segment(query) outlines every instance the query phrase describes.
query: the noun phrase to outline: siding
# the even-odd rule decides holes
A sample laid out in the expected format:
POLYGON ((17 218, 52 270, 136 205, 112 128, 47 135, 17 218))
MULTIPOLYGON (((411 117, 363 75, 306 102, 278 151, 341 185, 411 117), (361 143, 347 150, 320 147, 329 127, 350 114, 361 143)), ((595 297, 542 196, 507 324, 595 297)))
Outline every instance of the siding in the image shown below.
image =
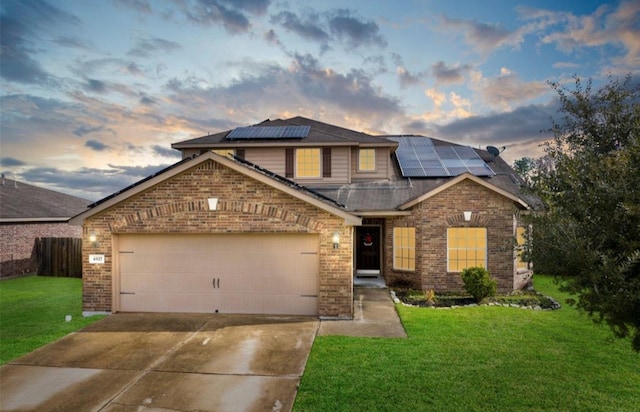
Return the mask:
MULTIPOLYGON (((349 158, 350 148, 346 147, 331 147, 331 177, 315 179, 292 179, 302 184, 309 185, 336 184, 342 184, 349 183, 350 157, 349 158)), ((245 159, 280 175, 285 176, 285 148, 247 148, 245 152, 245 159)))
POLYGON ((369 172, 358 172, 358 148, 353 148, 351 151, 351 165, 352 181, 372 180, 387 179, 390 177, 390 154, 388 148, 376 148, 376 170, 369 172))

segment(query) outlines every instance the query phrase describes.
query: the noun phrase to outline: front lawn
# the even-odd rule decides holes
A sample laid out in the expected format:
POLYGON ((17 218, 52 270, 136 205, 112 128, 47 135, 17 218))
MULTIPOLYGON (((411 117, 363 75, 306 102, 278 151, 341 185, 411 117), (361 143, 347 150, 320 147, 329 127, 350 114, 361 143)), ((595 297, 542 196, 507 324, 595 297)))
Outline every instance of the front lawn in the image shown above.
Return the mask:
POLYGON ((82 280, 75 278, 63 278, 32 276, 0 281, 0 365, 30 352, 39 347, 96 321, 103 317, 97 316, 86 318, 82 318, 82 280), (71 315, 73 319, 69 322, 65 321, 65 315, 71 315))
POLYGON ((405 339, 361 338, 326 336, 317 337, 308 361, 294 407, 295 411, 564 411, 636 411, 640 401, 640 355, 632 351, 630 342, 613 338, 607 326, 596 325, 589 319, 564 303, 567 296, 559 292, 550 277, 536 276, 534 283, 536 290, 553 297, 564 306, 559 310, 541 311, 495 306, 470 307, 444 310, 396 306, 409 336, 405 339))

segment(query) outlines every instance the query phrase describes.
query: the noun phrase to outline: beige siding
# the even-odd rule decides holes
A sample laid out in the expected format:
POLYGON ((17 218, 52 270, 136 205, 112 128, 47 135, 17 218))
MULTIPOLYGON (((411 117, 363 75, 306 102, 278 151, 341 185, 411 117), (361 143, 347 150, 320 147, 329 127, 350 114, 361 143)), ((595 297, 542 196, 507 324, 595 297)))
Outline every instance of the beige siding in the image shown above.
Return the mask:
MULTIPOLYGON (((327 184, 343 184, 349 182, 350 159, 350 148, 346 147, 332 147, 332 176, 316 179, 299 179, 293 178, 298 182, 306 185, 327 184)), ((247 148, 245 151, 245 159, 278 174, 285 176, 285 148, 247 148)))
POLYGON ((358 171, 358 148, 353 148, 351 151, 351 165, 352 181, 365 180, 370 180, 387 179, 390 175, 390 156, 389 149, 385 147, 386 148, 376 148, 376 170, 372 171, 362 172, 358 171))

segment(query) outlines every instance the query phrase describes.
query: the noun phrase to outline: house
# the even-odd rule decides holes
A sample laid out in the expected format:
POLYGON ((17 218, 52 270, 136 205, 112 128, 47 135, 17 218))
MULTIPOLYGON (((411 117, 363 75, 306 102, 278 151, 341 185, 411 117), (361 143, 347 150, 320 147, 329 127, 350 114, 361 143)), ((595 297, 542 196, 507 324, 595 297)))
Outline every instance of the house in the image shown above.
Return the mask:
POLYGON ((333 318, 351 318, 353 313, 353 284, 360 277, 382 277, 386 282, 439 291, 462 289, 460 272, 465 266, 485 266, 497 281, 499 290, 506 292, 523 287, 532 273, 518 257, 516 239, 523 229, 520 216, 538 205, 536 200, 519 189, 521 181, 500 157, 481 150, 420 136, 374 136, 301 117, 268 121, 173 144, 184 156, 180 162, 97 203, 71 221, 83 225, 84 285, 84 311, 89 312, 143 311, 299 314, 333 318))
POLYGON ((9 179, 2 176, 0 187, 0 277, 26 274, 36 272, 37 264, 34 248, 36 238, 50 237, 57 238, 79 238, 83 235, 80 227, 67 224, 70 218, 85 210, 91 202, 83 199, 9 179))

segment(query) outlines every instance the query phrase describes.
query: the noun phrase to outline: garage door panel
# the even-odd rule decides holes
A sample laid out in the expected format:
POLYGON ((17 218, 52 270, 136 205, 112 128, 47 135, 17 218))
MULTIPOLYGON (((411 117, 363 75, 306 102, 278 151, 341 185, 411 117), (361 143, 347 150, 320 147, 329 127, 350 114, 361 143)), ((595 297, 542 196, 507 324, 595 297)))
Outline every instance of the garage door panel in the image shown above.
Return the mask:
POLYGON ((121 290, 119 311, 213 312, 228 313, 318 314, 317 298, 319 279, 318 236, 299 234, 221 235, 165 235, 121 235, 119 239, 119 270, 121 290))

